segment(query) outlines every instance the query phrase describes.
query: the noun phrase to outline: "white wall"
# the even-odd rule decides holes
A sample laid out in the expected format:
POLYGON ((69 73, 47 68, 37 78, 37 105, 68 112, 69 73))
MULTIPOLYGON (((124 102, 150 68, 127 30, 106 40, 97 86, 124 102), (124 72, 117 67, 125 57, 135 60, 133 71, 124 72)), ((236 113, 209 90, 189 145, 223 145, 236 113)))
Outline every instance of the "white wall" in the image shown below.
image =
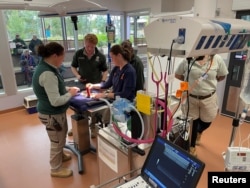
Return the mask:
MULTIPOLYGON (((138 10, 149 9, 154 13, 160 13, 161 11, 161 2, 166 0, 91 0, 93 1, 107 7, 111 11, 117 11, 132 12, 138 10)), ((168 1, 170 0, 167 0, 168 1)))
MULTIPOLYGON (((231 10, 234 10, 232 9, 232 5, 234 0, 217 0, 217 7, 219 10, 219 17, 226 18, 235 18, 236 12, 231 10)), ((236 0, 239 1, 241 0, 236 0)), ((249 3, 250 5, 250 2, 249 3)))
POLYGON ((186 1, 180 0, 174 0, 174 9, 172 10, 180 12, 178 11, 184 11, 191 10, 193 8, 194 4, 194 0, 184 0, 186 1))
POLYGON ((116 11, 124 11, 124 6, 126 5, 124 5, 126 1, 118 0, 90 0, 97 3, 108 8, 109 10, 116 11))
POLYGON ((162 1, 161 4, 161 12, 167 12, 176 11, 174 7, 175 1, 176 0, 164 0, 166 1, 162 1))
POLYGON ((124 11, 133 11, 145 9, 150 9, 152 13, 160 13, 161 11, 161 1, 163 0, 127 0, 123 2, 126 2, 124 6, 124 11))
POLYGON ((235 10, 249 10, 250 8, 250 4, 249 0, 233 0, 232 9, 235 10))

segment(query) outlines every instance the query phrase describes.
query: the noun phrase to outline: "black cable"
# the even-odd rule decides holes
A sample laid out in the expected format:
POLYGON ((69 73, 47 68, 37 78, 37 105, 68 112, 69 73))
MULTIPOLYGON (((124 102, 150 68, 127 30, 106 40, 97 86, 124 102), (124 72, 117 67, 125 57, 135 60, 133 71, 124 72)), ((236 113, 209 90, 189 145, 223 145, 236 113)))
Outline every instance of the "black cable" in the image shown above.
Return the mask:
MULTIPOLYGON (((171 44, 170 51, 168 58, 168 62, 167 60, 168 65, 167 67, 166 65, 165 75, 167 72, 167 75, 170 75, 171 66, 171 62, 172 54, 173 45, 175 41, 173 40, 171 44), (168 70, 167 69, 168 66, 168 70)), ((166 82, 165 89, 165 101, 164 110, 167 111, 168 103, 168 88, 169 84, 167 83, 166 82)), ((163 122, 163 126, 166 125, 167 125, 166 122, 163 122)), ((167 130, 167 126, 165 126, 164 129, 167 130)), ((170 122, 171 118, 170 118, 168 122, 170 122)), ((162 79, 166 79, 165 77, 162 79)), ((165 121, 167 121, 166 119, 165 121)))
POLYGON ((173 39, 170 49, 170 53, 168 59, 168 75, 170 75, 171 65, 172 53, 174 41, 173 39))
MULTIPOLYGON (((187 89, 186 93, 187 99, 186 97, 187 103, 187 105, 186 118, 184 122, 184 128, 185 132, 184 130, 183 133, 184 134, 185 134, 186 130, 188 121, 189 109, 189 93, 187 89)), ((189 75, 191 71, 191 69, 193 65, 196 60, 197 59, 193 60, 192 58, 187 58, 188 63, 188 67, 186 79, 187 84, 189 80, 189 75)), ((182 135, 184 136, 185 136, 185 135, 182 135)), ((185 82, 185 79, 184 80, 185 82)))

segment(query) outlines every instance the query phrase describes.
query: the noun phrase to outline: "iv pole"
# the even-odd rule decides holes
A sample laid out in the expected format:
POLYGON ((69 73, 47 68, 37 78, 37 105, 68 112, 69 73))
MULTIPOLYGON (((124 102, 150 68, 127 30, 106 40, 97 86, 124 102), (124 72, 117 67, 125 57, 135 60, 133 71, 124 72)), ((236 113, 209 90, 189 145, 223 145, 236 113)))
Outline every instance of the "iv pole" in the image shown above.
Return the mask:
MULTIPOLYGON (((111 44, 111 43, 108 39, 108 61, 109 71, 111 71, 111 58, 109 52, 110 52, 111 44)), ((109 13, 107 15, 107 25, 106 30, 107 32, 107 27, 111 26, 112 24, 111 17, 109 13)))
POLYGON ((229 147, 232 147, 234 144, 235 137, 237 132, 237 130, 239 126, 239 109, 240 99, 238 99, 237 105, 237 109, 235 115, 234 119, 233 117, 232 126, 233 126, 230 139, 229 143, 229 147))

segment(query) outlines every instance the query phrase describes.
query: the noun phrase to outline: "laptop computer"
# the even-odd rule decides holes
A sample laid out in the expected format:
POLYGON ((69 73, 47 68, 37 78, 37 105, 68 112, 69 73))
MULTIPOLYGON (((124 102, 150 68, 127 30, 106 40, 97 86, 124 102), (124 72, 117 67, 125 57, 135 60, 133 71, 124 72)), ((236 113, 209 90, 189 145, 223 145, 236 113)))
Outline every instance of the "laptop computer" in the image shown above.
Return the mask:
POLYGON ((196 158, 180 147, 165 139, 157 135, 152 145, 148 155, 145 161, 141 170, 141 174, 135 178, 123 184, 118 186, 117 188, 137 188, 173 188, 195 188, 197 185, 200 178, 205 167, 205 163, 200 160, 196 158))

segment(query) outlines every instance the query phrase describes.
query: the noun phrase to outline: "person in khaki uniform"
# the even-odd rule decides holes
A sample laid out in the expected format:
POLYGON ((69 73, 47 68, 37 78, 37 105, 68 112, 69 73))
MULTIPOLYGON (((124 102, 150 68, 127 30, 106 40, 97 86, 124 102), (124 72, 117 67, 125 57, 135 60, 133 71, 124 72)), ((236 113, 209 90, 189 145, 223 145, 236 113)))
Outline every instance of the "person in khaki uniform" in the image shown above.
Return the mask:
POLYGON ((65 55, 64 48, 59 44, 55 42, 50 42, 44 46, 43 44, 38 47, 38 54, 42 57, 42 61, 38 64, 33 75, 33 88, 34 92, 37 97, 38 101, 37 106, 38 116, 40 120, 45 126, 48 136, 50 140, 50 161, 51 171, 50 173, 52 177, 59 177, 63 178, 71 176, 74 173, 70 169, 62 167, 62 163, 71 159, 71 155, 64 153, 63 149, 65 145, 68 128, 66 113, 69 106, 69 100, 79 92, 79 88, 75 87, 66 87, 63 78, 58 70, 62 63, 65 55))
POLYGON ((188 92, 189 96, 188 104, 184 105, 182 109, 184 115, 187 115, 193 119, 192 132, 191 138, 190 153, 195 156, 197 156, 195 145, 200 143, 200 139, 203 132, 209 127, 216 116, 218 112, 218 107, 216 90, 218 82, 223 80, 228 73, 228 70, 225 63, 222 58, 222 57, 216 54, 217 55, 207 55, 199 57, 199 60, 188 62, 186 58, 180 63, 175 72, 175 77, 180 80, 184 81, 188 80, 189 88, 188 92), (189 108, 186 107, 189 105, 189 108))

